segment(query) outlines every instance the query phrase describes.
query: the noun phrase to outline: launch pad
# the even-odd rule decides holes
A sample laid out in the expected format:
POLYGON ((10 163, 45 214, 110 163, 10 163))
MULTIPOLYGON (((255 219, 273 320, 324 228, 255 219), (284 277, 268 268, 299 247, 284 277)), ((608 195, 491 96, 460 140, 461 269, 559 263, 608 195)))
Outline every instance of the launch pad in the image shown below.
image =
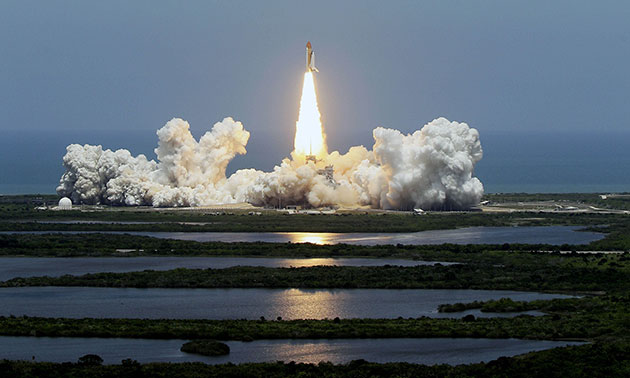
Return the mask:
POLYGON ((325 168, 321 169, 318 170, 318 174, 324 176, 329 184, 334 187, 338 186, 338 185, 334 179, 334 167, 331 163, 331 165, 327 165, 325 168))

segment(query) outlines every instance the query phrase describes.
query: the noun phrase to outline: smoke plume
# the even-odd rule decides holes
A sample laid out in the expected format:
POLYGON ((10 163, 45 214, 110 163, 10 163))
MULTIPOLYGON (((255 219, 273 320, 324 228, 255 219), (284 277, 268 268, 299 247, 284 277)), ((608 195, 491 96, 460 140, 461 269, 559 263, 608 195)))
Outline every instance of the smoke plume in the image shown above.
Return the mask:
POLYGON ((474 165, 483 157, 478 131, 463 123, 452 122, 440 117, 407 136, 396 130, 379 127, 373 131, 374 145, 371 151, 362 146, 351 147, 345 155, 335 151, 316 161, 305 160, 303 156, 294 153, 291 158, 286 158, 269 173, 251 169, 239 170, 228 178, 225 173, 228 163, 238 154, 245 154, 249 135, 241 123, 228 117, 214 125, 211 130, 196 141, 189 131, 189 124, 182 119, 174 118, 158 131, 157 161, 149 160, 143 155, 133 156, 126 150, 104 150, 99 146, 71 144, 62 160, 66 171, 61 178, 57 192, 72 199, 74 203, 123 205, 151 205, 157 207, 204 206, 220 204, 247 202, 256 205, 281 206, 295 204, 315 207, 334 206, 351 207, 366 206, 385 209, 465 209, 478 203, 483 193, 482 183, 473 174, 474 165))

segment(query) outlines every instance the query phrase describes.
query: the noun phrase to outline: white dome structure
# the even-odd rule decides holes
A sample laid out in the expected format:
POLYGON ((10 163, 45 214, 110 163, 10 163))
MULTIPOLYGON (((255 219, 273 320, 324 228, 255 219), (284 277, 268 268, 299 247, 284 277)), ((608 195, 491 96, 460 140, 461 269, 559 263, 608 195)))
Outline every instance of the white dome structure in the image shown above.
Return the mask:
POLYGON ((61 210, 71 210, 72 208, 72 202, 68 197, 64 197, 62 198, 61 198, 58 204, 58 208, 61 210))

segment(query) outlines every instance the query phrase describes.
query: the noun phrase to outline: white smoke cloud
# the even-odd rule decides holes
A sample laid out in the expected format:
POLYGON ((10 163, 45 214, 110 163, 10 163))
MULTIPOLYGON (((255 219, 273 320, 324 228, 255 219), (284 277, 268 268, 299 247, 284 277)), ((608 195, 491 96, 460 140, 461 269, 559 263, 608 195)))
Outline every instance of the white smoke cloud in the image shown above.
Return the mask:
POLYGON ((396 130, 379 127, 372 132, 375 142, 372 152, 363 146, 353 147, 345 154, 334 151, 321 161, 304 163, 303 157, 293 156, 284 160, 269 173, 251 169, 239 170, 227 179, 225 173, 228 163, 238 154, 245 154, 249 135, 241 123, 228 117, 217 123, 197 142, 190 133, 188 122, 175 118, 157 131, 159 141, 156 149, 157 161, 149 160, 143 155, 133 157, 128 150, 103 150, 101 146, 80 145, 74 144, 68 146, 63 161, 66 170, 56 191, 61 195, 70 197, 74 203, 132 205, 152 205, 157 207, 194 206, 247 202, 257 205, 281 206, 295 204, 318 207, 327 206, 364 206, 387 209, 464 209, 478 203, 483 193, 483 185, 473 174, 474 165, 483 157, 478 132, 464 123, 451 122, 444 118, 438 118, 412 134, 405 135, 396 130), (326 177, 323 171, 328 164, 335 168, 332 180, 326 177))

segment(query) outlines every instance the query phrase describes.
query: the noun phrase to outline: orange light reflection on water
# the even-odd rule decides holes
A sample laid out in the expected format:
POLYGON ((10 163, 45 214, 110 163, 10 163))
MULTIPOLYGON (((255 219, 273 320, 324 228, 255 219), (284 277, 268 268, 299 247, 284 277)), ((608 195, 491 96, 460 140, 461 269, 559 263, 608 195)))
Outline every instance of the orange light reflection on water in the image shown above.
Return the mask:
POLYGON ((279 260, 279 265, 283 266, 298 267, 326 266, 335 266, 340 265, 335 259, 331 258, 296 258, 294 259, 289 259, 279 260))
POLYGON ((296 233, 286 233, 292 243, 310 243, 320 245, 331 244, 331 239, 333 239, 334 234, 328 233, 311 233, 313 232, 305 233, 300 233, 294 232, 296 233))
POLYGON ((270 301, 275 307, 283 309, 287 319, 320 319, 327 318, 332 319, 338 316, 345 317, 348 310, 344 308, 344 298, 349 296, 344 291, 308 289, 286 289, 273 296, 270 301))

